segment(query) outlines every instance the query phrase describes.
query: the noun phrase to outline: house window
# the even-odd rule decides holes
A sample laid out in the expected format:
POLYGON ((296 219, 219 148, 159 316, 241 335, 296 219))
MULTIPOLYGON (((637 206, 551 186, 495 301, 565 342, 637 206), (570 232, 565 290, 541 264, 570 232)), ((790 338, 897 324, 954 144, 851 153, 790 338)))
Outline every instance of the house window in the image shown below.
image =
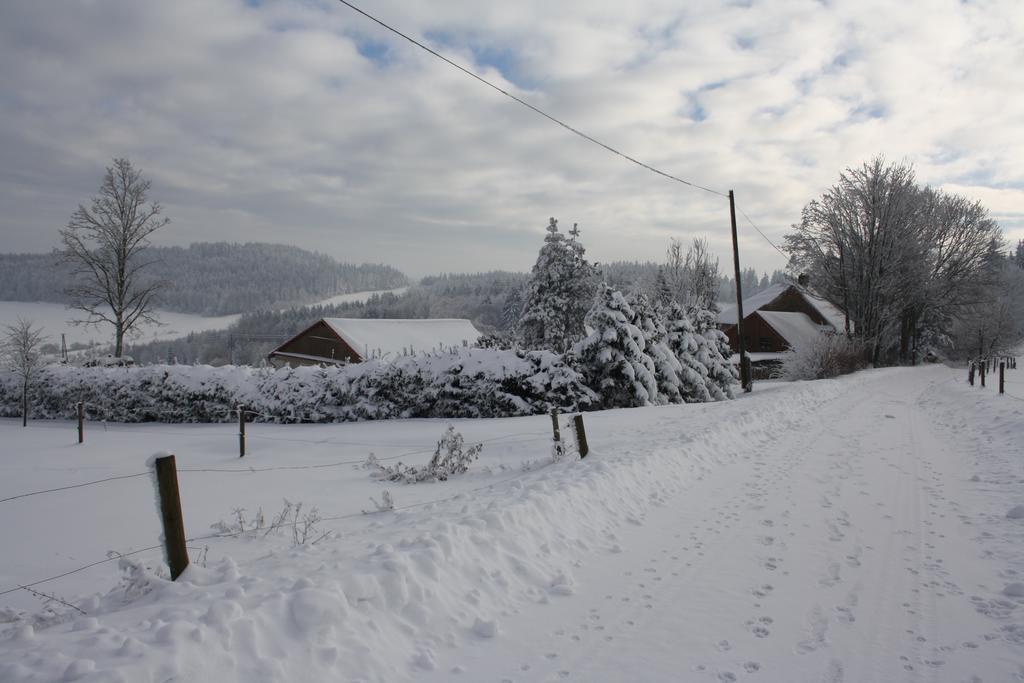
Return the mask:
POLYGON ((759 337, 759 350, 763 352, 768 352, 772 351, 773 347, 772 339, 769 337, 759 337))

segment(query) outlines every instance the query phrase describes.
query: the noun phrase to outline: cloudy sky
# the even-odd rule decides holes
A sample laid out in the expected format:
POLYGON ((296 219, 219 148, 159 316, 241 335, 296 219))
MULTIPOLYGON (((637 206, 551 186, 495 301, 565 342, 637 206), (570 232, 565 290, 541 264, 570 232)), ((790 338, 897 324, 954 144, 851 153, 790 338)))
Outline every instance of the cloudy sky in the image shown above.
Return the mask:
MULTIPOLYGON (((72 211, 95 192, 112 157, 128 157, 145 172, 172 222, 155 240, 162 245, 221 240, 287 242, 347 260, 390 263, 413 275, 531 267, 549 215, 580 226, 588 254, 596 260, 661 260, 669 237, 705 236, 730 268, 728 204, 719 197, 656 176, 579 139, 332 0, 68 0, 60 2, 14 0, 0 4, 0 251, 49 251, 72 211)), ((986 203, 1013 243, 1024 236, 1024 5, 1018 0, 756 0, 725 2, 679 0, 482 2, 478 0, 357 0, 355 4, 558 118, 664 171, 720 191, 735 189, 739 206, 778 244, 805 204, 835 182, 841 170, 878 154, 915 164, 919 180, 986 203)), ((744 221, 740 225, 743 265, 765 270, 784 267, 785 260, 744 221)))

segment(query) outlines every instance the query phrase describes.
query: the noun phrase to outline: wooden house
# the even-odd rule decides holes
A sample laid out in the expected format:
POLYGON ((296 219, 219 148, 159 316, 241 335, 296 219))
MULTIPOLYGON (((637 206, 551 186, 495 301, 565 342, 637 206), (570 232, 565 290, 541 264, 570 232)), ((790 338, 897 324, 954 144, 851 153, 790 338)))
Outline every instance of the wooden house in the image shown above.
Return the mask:
MULTIPOLYGON (((806 288, 795 284, 775 284, 743 301, 744 320, 743 325, 744 346, 756 371, 760 367, 765 370, 777 361, 781 353, 789 349, 813 341, 819 334, 845 331, 845 317, 842 311, 830 303, 815 295, 806 288)), ((736 307, 728 307, 719 314, 719 326, 727 336, 734 353, 739 354, 739 343, 736 324, 737 316, 736 307)))
POLYGON ((374 359, 391 360, 410 355, 473 345, 481 335, 469 320, 461 319, 371 319, 323 318, 274 349, 267 357, 275 367, 324 364, 340 365, 374 359))

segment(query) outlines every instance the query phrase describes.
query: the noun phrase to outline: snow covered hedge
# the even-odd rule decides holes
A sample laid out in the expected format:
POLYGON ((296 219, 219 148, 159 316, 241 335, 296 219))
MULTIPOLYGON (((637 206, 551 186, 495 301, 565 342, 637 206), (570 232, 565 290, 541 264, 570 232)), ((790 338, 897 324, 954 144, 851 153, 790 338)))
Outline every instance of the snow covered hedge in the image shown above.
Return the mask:
MULTIPOLYGON (((482 349, 457 349, 452 352, 403 358, 393 363, 374 361, 337 368, 266 368, 190 366, 151 366, 136 368, 85 368, 55 365, 43 368, 30 392, 30 414, 37 418, 73 418, 76 402, 84 400, 89 418, 125 422, 221 422, 238 419, 230 412, 240 403, 256 414, 256 421, 308 421, 323 422, 410 417, 504 417, 545 413, 552 404, 565 411, 585 409, 598 401, 581 377, 557 355, 546 351, 482 349)), ((0 417, 19 416, 19 386, 11 373, 0 373, 0 417)))

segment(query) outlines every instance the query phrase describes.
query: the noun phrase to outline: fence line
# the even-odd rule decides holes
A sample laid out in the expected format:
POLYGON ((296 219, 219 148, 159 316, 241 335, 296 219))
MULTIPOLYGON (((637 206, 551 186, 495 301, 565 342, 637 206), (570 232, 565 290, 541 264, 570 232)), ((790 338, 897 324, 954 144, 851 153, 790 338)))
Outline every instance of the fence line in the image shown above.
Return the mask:
MULTIPOLYGON (((396 512, 434 504, 449 502, 465 494, 477 492, 521 478, 533 473, 531 469, 516 475, 459 492, 446 497, 399 506, 386 510, 372 510, 320 518, 318 522, 336 521, 390 512, 396 512)), ((50 577, 19 585, 15 587, 0 591, 1 596, 72 575, 96 566, 149 551, 163 548, 162 544, 125 553, 121 553, 50 577)), ((218 533, 195 537, 186 538, 186 543, 229 538, 237 538, 248 532, 266 530, 272 528, 289 528, 303 523, 302 519, 273 526, 263 525, 235 533, 218 533)))
MULTIPOLYGON (((178 468, 177 472, 200 473, 257 473, 262 472, 324 469, 348 465, 358 465, 366 462, 367 458, 357 459, 310 465, 302 465, 232 468, 178 468)), ((131 474, 114 476, 92 481, 19 494, 0 499, 0 504, 24 498, 72 489, 86 487, 108 482, 151 475, 149 471, 131 474)), ((535 433, 518 433, 481 441, 476 443, 492 443, 515 437, 525 436, 536 437, 506 442, 509 443, 527 443, 546 440, 535 433)), ((394 455, 376 458, 377 461, 390 461, 414 455, 433 453, 433 448, 409 451, 394 455)))
POLYGON ((15 500, 44 494, 89 486, 112 481, 134 478, 144 476, 149 476, 150 472, 147 471, 134 474, 115 476, 93 481, 42 490, 20 494, 0 499, 0 503, 3 503, 15 500))

